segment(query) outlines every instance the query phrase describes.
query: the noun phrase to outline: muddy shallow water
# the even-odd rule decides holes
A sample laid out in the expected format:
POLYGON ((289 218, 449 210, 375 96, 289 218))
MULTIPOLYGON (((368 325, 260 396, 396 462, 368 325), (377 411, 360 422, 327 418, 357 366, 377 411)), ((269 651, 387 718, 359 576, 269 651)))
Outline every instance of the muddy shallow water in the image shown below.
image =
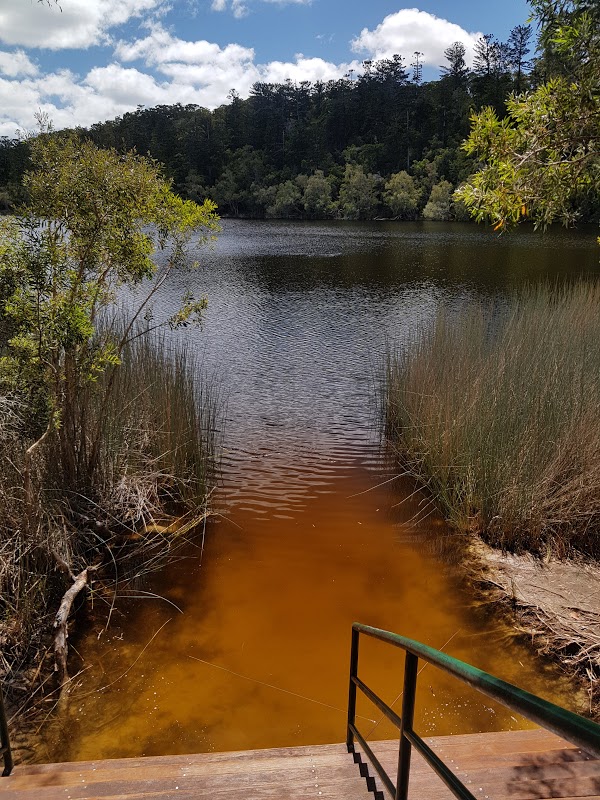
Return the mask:
MULTIPOLYGON (((210 302, 203 331, 187 333, 210 375, 217 375, 228 401, 224 430, 222 476, 212 503, 220 514, 188 548, 183 559, 152 579, 143 590, 163 597, 121 601, 108 630, 96 629, 76 642, 86 671, 71 703, 69 725, 41 733, 56 759, 78 759, 250 748, 343 741, 351 622, 358 620, 413 637, 571 708, 581 702, 560 675, 474 602, 461 581, 461 545, 406 482, 395 478, 378 439, 377 387, 386 346, 402 346, 420 325, 427 324, 440 303, 456 308, 478 296, 502 293, 523 282, 599 271, 594 235, 557 232, 544 237, 525 231, 501 240, 474 226, 415 223, 263 223, 227 221, 216 248, 203 256, 203 268, 170 286, 159 301, 167 310, 189 281, 207 293, 210 302)), ((420 674, 416 714, 417 730, 426 735, 517 728, 523 721, 428 666, 420 674)), ((401 656, 376 642, 366 642, 361 654, 361 673, 398 710, 402 676, 401 656)), ((360 728, 372 738, 388 738, 393 732, 373 706, 359 706, 360 728)))

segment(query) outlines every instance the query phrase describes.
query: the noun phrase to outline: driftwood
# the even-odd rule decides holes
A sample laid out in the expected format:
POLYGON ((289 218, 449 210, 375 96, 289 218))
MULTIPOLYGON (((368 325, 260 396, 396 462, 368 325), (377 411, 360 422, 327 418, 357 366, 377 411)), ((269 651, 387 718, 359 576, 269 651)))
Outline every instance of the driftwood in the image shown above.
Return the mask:
POLYGON ((61 694, 69 678, 67 662, 68 652, 68 620, 74 600, 87 584, 89 568, 86 568, 76 576, 71 574, 74 583, 64 594, 55 618, 54 626, 56 630, 54 642, 55 670, 58 674, 59 684, 61 694))

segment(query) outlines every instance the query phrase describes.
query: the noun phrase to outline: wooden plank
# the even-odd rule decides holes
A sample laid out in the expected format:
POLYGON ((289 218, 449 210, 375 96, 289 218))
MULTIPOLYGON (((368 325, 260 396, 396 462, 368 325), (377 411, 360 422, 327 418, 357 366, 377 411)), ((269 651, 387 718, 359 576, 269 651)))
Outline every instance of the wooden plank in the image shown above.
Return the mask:
POLYGON ((279 756, 283 758, 298 757, 322 757, 348 755, 345 744, 328 744, 281 748, 277 748, 241 751, 229 751, 205 753, 131 758, 123 758, 70 762, 63 762, 55 764, 31 764, 18 766, 19 772, 30 774, 51 771, 82 771, 86 769, 101 768, 107 765, 112 769, 146 766, 154 762, 164 765, 185 765, 198 762, 209 763, 233 761, 237 762, 246 761, 266 760, 279 756))
MULTIPOLYGON (((215 800, 231 800, 242 796, 259 800, 297 800, 311 798, 319 800, 366 800, 372 796, 344 744, 320 746, 100 761, 17 767, 12 777, 0 779, 0 800, 146 800, 186 800, 193 797, 215 800)), ((439 737, 426 740, 466 784, 475 796, 492 800, 534 800, 548 798, 600 800, 600 763, 545 731, 524 731, 439 737)), ((410 800, 450 800, 451 794, 431 768, 415 752, 411 773, 410 800)), ((395 781, 398 753, 398 741, 372 742, 374 750, 395 781)))
MULTIPOLYGON (((455 750, 462 751, 468 750, 472 754, 503 753, 515 753, 529 751, 556 749, 577 749, 575 746, 561 739, 551 732, 541 729, 530 729, 528 730, 495 732, 459 735, 451 735, 435 737, 423 737, 426 742, 438 752, 442 750, 447 751, 455 750)), ((374 740, 371 746, 383 749, 398 750, 398 740, 374 740)))
POLYGON ((229 763, 205 764, 191 764, 185 767, 173 768, 164 768, 159 764, 145 765, 128 769, 112 770, 108 767, 103 769, 52 773, 48 772, 35 775, 22 775, 18 773, 7 779, 7 788, 14 790, 24 788, 45 787, 50 785, 65 787, 106 782, 133 782, 142 778, 146 781, 169 779, 176 781, 188 778, 202 782, 218 780, 228 780, 233 783, 238 777, 247 781, 293 781, 306 777, 326 775, 334 777, 341 776, 352 777, 359 772, 351 757, 347 755, 343 761, 339 756, 336 760, 330 759, 305 758, 276 759, 272 761, 246 762, 243 769, 233 769, 229 763))
POLYGON ((187 774, 199 777, 206 775, 219 775, 232 773, 247 774, 263 771, 286 771, 291 774, 304 768, 310 772, 344 768, 351 771, 356 769, 351 755, 347 753, 344 746, 344 751, 337 754, 326 753, 307 756, 290 756, 239 760, 225 759, 218 761, 199 759, 188 759, 185 764, 175 765, 162 762, 160 758, 126 764, 121 763, 115 770, 111 761, 101 762, 96 766, 64 770, 60 769, 35 772, 17 770, 10 778, 4 779, 13 788, 24 786, 47 785, 49 780, 56 784, 65 786, 78 783, 83 779, 92 782, 105 779, 107 775, 115 779, 131 779, 142 772, 149 777, 165 775, 177 776, 187 774))
POLYGON ((184 797, 211 798, 218 800, 243 797, 256 798, 277 798, 281 800, 288 798, 315 798, 315 800, 368 800, 372 795, 367 791, 366 782, 356 773, 352 777, 337 781, 291 782, 285 779, 275 782, 249 782, 237 781, 233 784, 227 781, 219 781, 206 785, 195 780, 187 779, 183 781, 143 781, 107 783, 69 787, 67 792, 63 787, 51 786, 43 789, 8 792, 1 796, 7 800, 37 800, 41 797, 45 800, 87 800, 91 798, 167 798, 171 797, 180 800, 184 797))
MULTIPOLYGON (((483 762, 489 768, 498 769, 523 767, 524 768, 541 761, 548 766, 552 765, 561 766, 567 764, 587 763, 599 765, 595 768, 600 769, 598 760, 581 751, 573 749, 523 752, 519 753, 497 753, 491 752, 484 755, 470 752, 466 749, 459 751, 453 750, 450 757, 447 751, 436 747, 434 752, 453 770, 459 769, 466 770, 480 768, 483 762)), ((398 757, 397 751, 381 750, 375 747, 373 751, 387 770, 395 767, 398 757)))
MULTIPOLYGON (((476 797, 518 800, 533 800, 537 798, 562 798, 567 796, 600 799, 600 762, 547 732, 534 730, 518 732, 518 736, 510 732, 436 738, 426 740, 476 797), (556 748, 556 743, 562 744, 563 748, 556 748)), ((414 753, 411 769, 410 798, 445 798, 453 797, 430 767, 418 753, 414 753), (425 777, 428 771, 431 778, 425 777)), ((386 771, 395 779, 398 760, 398 742, 372 742, 373 749, 386 771)))

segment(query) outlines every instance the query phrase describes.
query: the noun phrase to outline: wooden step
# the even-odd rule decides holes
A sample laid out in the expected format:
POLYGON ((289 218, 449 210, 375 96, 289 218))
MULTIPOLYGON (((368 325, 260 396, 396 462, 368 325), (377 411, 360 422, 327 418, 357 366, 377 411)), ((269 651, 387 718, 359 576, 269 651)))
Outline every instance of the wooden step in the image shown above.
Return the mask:
MULTIPOLYGON (((0 778, 0 800, 155 800, 230 799, 260 800, 374 800, 352 757, 341 744, 264 750, 18 766, 9 778, 0 778)), ((485 800, 539 800, 548 798, 600 800, 600 762, 545 731, 523 731, 437 737, 426 740, 476 797, 485 800)), ((409 793, 410 800, 449 800, 453 795, 417 753, 413 755, 409 793)), ((398 757, 398 741, 372 742, 374 750, 395 783, 398 757)))
POLYGON ((236 797, 280 800, 306 798, 318 800, 369 800, 370 794, 344 744, 299 748, 280 748, 267 750, 83 762, 17 767, 11 776, 0 781, 0 800, 86 800, 90 798, 179 798, 212 798, 220 800, 236 797))
MULTIPOLYGON (((538 729, 532 730, 438 737, 426 739, 429 745, 475 796, 492 800, 539 800, 547 798, 600 798, 600 761, 569 744, 547 731, 538 729)), ((421 756, 413 750, 409 797, 417 799, 445 800, 454 797, 421 756)), ((398 760, 398 741, 372 742, 372 750, 395 783, 398 760)), ((377 778, 376 783, 379 790, 383 788, 377 778)))

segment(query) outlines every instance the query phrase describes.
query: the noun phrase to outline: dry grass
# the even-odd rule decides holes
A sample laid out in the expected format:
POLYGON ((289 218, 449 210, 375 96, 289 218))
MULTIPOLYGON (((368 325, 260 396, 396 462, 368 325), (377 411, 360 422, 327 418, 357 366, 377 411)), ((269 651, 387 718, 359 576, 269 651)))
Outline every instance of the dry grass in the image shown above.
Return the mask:
POLYGON ((24 453, 29 443, 26 420, 21 419, 18 400, 0 397, 0 654, 0 674, 11 676, 37 660, 46 646, 52 629, 52 617, 70 580, 56 569, 61 560, 75 573, 91 563, 100 567, 94 574, 94 596, 107 595, 160 567, 175 554, 186 533, 205 519, 213 475, 220 404, 216 384, 207 382, 184 347, 169 348, 162 337, 151 335, 137 337, 127 348, 113 376, 106 372, 96 390, 81 398, 80 414, 87 421, 84 430, 96 430, 102 421, 99 466, 89 487, 76 492, 60 485, 56 454, 57 440, 50 437, 36 457, 32 479, 36 503, 35 526, 31 526, 23 484, 24 453), (183 525, 168 526, 176 518, 183 518, 183 525))
POLYGON ((385 401, 387 435, 410 473, 425 484, 445 516, 460 529, 481 533, 490 543, 510 549, 565 555, 574 550, 600 557, 600 283, 582 283, 562 288, 544 286, 528 290, 505 301, 473 303, 465 312, 453 315, 441 309, 432 329, 421 332, 410 347, 389 357, 385 401))

